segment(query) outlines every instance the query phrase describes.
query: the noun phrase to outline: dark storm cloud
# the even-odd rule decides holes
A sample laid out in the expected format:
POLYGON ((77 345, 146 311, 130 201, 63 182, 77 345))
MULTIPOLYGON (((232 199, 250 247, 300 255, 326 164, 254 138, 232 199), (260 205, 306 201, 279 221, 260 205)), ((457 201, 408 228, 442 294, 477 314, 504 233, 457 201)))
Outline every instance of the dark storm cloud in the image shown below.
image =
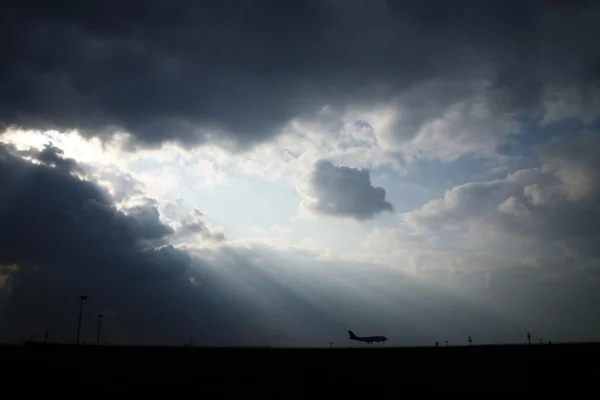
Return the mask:
POLYGON ((364 169, 359 169, 342 166, 337 166, 328 161, 322 160, 317 163, 308 183, 311 200, 309 207, 312 211, 326 215, 351 217, 360 220, 373 218, 377 214, 387 211, 391 212, 395 209, 392 204, 385 200, 386 194, 385 189, 372 186, 369 171, 364 169))
POLYGON ((50 143, 49 143, 40 151, 33 149, 20 151, 19 154, 22 156, 31 158, 45 164, 64 169, 68 171, 74 171, 78 169, 78 164, 74 159, 68 158, 64 158, 64 151, 50 143))
POLYGON ((9 146, 0 145, 0 186, 4 194, 0 200, 0 263, 3 267, 0 316, 3 320, 3 335, 21 339, 28 336, 27 330, 38 330, 48 323, 57 337, 70 342, 71 321, 78 294, 89 295, 86 305, 93 313, 112 309, 117 317, 107 323, 124 332, 113 340, 127 341, 182 342, 188 340, 188 333, 209 341, 212 333, 205 328, 200 329, 200 321, 213 325, 223 337, 231 339, 223 328, 227 317, 220 317, 220 309, 202 294, 188 288, 187 273, 191 262, 189 254, 168 245, 168 237, 175 231, 160 221, 157 209, 152 206, 136 206, 123 213, 115 208, 108 193, 95 184, 78 178, 72 174, 76 166, 74 161, 63 158, 56 148, 49 146, 37 153, 33 150, 20 152, 9 146), (46 162, 40 165, 21 158, 25 155, 46 162))
MULTIPOLYGON (((457 2, 370 0, 348 2, 335 0, 278 1, 270 0, 202 2, 157 0, 120 2, 109 1, 42 3, 13 0, 4 5, 1 19, 0 118, 2 126, 78 128, 97 134, 119 127, 132 132, 139 143, 156 144, 170 139, 191 143, 223 140, 244 146, 271 137, 289 118, 309 114, 327 104, 336 107, 365 104, 392 99, 410 88, 429 81, 458 82, 479 77, 491 79, 495 111, 519 110, 539 104, 544 85, 594 85, 600 74, 600 59, 594 39, 600 32, 597 20, 599 7, 596 2, 490 1, 464 0, 457 2)), ((447 105, 468 94, 473 88, 459 86, 448 93, 436 93, 435 100, 447 105)), ((412 110, 419 105, 403 104, 412 110)))

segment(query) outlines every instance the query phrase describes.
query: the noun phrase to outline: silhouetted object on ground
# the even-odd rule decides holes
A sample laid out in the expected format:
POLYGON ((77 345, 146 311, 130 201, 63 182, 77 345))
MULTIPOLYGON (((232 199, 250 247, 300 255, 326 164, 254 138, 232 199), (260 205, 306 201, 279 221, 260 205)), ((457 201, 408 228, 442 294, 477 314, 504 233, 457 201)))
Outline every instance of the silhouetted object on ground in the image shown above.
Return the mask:
POLYGON ((35 338, 35 335, 31 335, 30 340, 31 341, 33 342, 35 338))
POLYGON ((472 339, 470 335, 468 337, 469 346, 473 345, 472 344, 472 339))
POLYGON ((541 346, 542 343, 542 338, 539 338, 539 342, 541 346))
POLYGON ((44 341, 45 345, 47 342, 48 337, 49 339, 49 332, 47 328, 45 330, 44 341))
POLYGON ((335 342, 331 341, 328 343, 330 344, 330 348, 332 348, 332 347, 334 343, 335 342))
POLYGON ((551 345, 552 343, 552 341, 548 341, 550 342, 547 344, 551 345))
POLYGON ((87 300, 87 296, 78 296, 78 297, 80 300, 80 308, 78 324, 77 339, 76 343, 79 344, 80 334, 81 323, 82 315, 83 302, 86 298, 87 300))
POLYGON ((378 336, 360 337, 356 336, 352 331, 348 330, 349 335, 349 339, 368 343, 366 344, 370 344, 374 342, 385 342, 388 338, 384 336, 378 336))
POLYGON ((103 314, 98 314, 98 320, 97 337, 97 346, 99 346, 100 338, 101 324, 103 316, 103 314))
POLYGON ((445 341, 445 345, 447 348, 448 344, 448 340, 445 341))
POLYGON ((439 347, 439 343, 437 340, 435 343, 435 347, 439 347))
POLYGON ((527 336, 527 337, 529 345, 531 345, 531 335, 528 331, 527 336))

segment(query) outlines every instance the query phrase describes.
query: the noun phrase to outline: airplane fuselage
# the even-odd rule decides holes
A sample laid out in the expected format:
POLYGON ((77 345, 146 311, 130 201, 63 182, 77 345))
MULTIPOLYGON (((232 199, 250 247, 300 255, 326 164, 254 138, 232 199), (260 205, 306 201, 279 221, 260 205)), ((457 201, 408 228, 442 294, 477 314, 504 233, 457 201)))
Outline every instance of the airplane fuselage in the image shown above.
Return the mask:
POLYGON ((349 338, 356 341, 365 342, 369 344, 376 342, 385 342, 388 338, 384 336, 378 336, 360 337, 349 331, 349 338))

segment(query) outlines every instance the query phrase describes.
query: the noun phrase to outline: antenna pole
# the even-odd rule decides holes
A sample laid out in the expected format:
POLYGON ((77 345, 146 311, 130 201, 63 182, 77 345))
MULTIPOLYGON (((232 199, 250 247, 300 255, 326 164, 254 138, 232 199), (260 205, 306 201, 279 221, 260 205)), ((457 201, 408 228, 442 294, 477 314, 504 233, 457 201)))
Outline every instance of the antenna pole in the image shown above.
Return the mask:
POLYGON ((78 325, 77 336, 77 340, 76 344, 78 345, 79 344, 80 334, 81 323, 82 315, 83 302, 86 298, 87 300, 87 296, 81 296, 77 297, 80 299, 80 307, 78 325))
POLYGON ((97 337, 97 346, 99 346, 100 339, 101 323, 103 316, 103 314, 98 314, 98 320, 97 337))

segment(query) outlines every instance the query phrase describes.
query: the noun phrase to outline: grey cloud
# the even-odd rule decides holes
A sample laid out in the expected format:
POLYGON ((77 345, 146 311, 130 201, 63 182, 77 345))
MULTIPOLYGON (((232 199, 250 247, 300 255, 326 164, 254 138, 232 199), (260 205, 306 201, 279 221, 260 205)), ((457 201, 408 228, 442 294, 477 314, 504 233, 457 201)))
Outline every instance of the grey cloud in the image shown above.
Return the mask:
POLYGON ((592 39, 600 34, 597 22, 598 4, 590 1, 572 1, 566 4, 531 1, 461 1, 446 5, 431 1, 319 1, 315 0, 282 2, 267 0, 213 3, 155 0, 140 2, 93 1, 78 5, 60 1, 47 6, 27 1, 11 1, 5 6, 0 22, 3 40, 0 48, 5 60, 0 68, 0 127, 79 128, 90 134, 105 135, 117 127, 134 133, 137 144, 154 145, 171 139, 187 143, 217 142, 234 146, 246 146, 272 137, 289 118, 311 114, 326 104, 339 108, 398 100, 410 113, 408 132, 396 132, 401 137, 410 137, 421 123, 439 114, 458 101, 473 94, 472 84, 459 84, 486 79, 492 84, 485 92, 493 114, 534 109, 541 104, 545 87, 587 87, 596 85, 600 63, 592 39), (434 93, 434 107, 402 95, 431 82, 460 83, 434 93))
POLYGON ((586 125, 590 125, 597 121, 600 114, 600 91, 597 86, 583 87, 573 86, 569 87, 547 88, 543 97, 544 116, 541 122, 544 125, 568 119, 575 119, 580 121, 586 125))
POLYGON ((170 221, 175 226, 175 232, 169 237, 173 240, 184 240, 190 236, 198 236, 207 241, 219 242, 225 240, 225 233, 218 229, 211 227, 205 220, 206 215, 195 207, 188 209, 184 204, 182 198, 177 201, 165 203, 162 207, 162 212, 170 221))
POLYGON ((407 214, 408 221, 421 229, 433 231, 443 226, 454 229, 461 224, 469 223, 471 219, 485 218, 498 214, 498 207, 511 197, 518 199, 522 197, 523 186, 532 183, 540 175, 538 170, 522 170, 504 179, 470 183, 454 187, 447 191, 443 198, 431 201, 420 208, 407 214))
POLYGON ((492 245, 501 246, 503 240, 510 239, 524 251, 540 250, 544 254, 557 254, 571 257, 570 261, 565 263, 565 269, 576 261, 577 265, 587 265, 598 260, 592 248, 600 237, 600 194, 598 190, 600 179, 596 144, 598 139, 592 134, 582 134, 559 143, 549 144, 538 148, 538 154, 545 164, 542 168, 518 171, 504 179, 466 184, 453 188, 446 193, 444 198, 432 201, 417 210, 406 214, 407 221, 418 229, 429 234, 444 232, 448 239, 460 241, 466 239, 459 234, 474 232, 480 234, 485 231, 504 235, 492 245))
POLYGON ((166 202, 162 207, 162 214, 168 218, 173 220, 177 220, 182 217, 183 199, 179 198, 174 202, 166 202))
POLYGON ((104 166, 100 167, 84 166, 87 171, 87 174, 91 175, 96 181, 100 180, 109 182, 112 190, 112 196, 115 202, 119 202, 134 196, 142 196, 144 192, 144 188, 142 184, 134 178, 131 174, 121 171, 117 168, 112 166, 104 166))
POLYGON ((385 199, 386 195, 385 189, 373 186, 370 179, 369 171, 364 169, 358 169, 342 166, 337 166, 328 161, 322 160, 316 163, 315 168, 309 179, 307 192, 308 208, 314 212, 327 215, 343 217, 350 217, 360 220, 373 218, 377 214, 386 211, 390 212, 394 211, 393 205, 385 199))
POLYGON ((168 244, 167 236, 171 235, 174 231, 173 229, 167 226, 160 221, 160 216, 157 207, 139 206, 128 208, 128 216, 131 220, 130 234, 133 236, 145 241, 153 248, 162 245, 168 244))
POLYGON ((537 154, 541 161, 545 163, 550 171, 556 175, 562 182, 561 189, 571 201, 593 201, 600 196, 600 161, 597 156, 597 150, 600 146, 600 139, 595 132, 583 132, 585 133, 557 142, 551 142, 537 148, 537 154))
POLYGON ((204 213, 195 208, 194 208, 186 214, 181 220, 181 226, 176 235, 186 236, 190 234, 199 234, 204 240, 221 241, 225 239, 225 233, 212 230, 203 219, 204 213))

